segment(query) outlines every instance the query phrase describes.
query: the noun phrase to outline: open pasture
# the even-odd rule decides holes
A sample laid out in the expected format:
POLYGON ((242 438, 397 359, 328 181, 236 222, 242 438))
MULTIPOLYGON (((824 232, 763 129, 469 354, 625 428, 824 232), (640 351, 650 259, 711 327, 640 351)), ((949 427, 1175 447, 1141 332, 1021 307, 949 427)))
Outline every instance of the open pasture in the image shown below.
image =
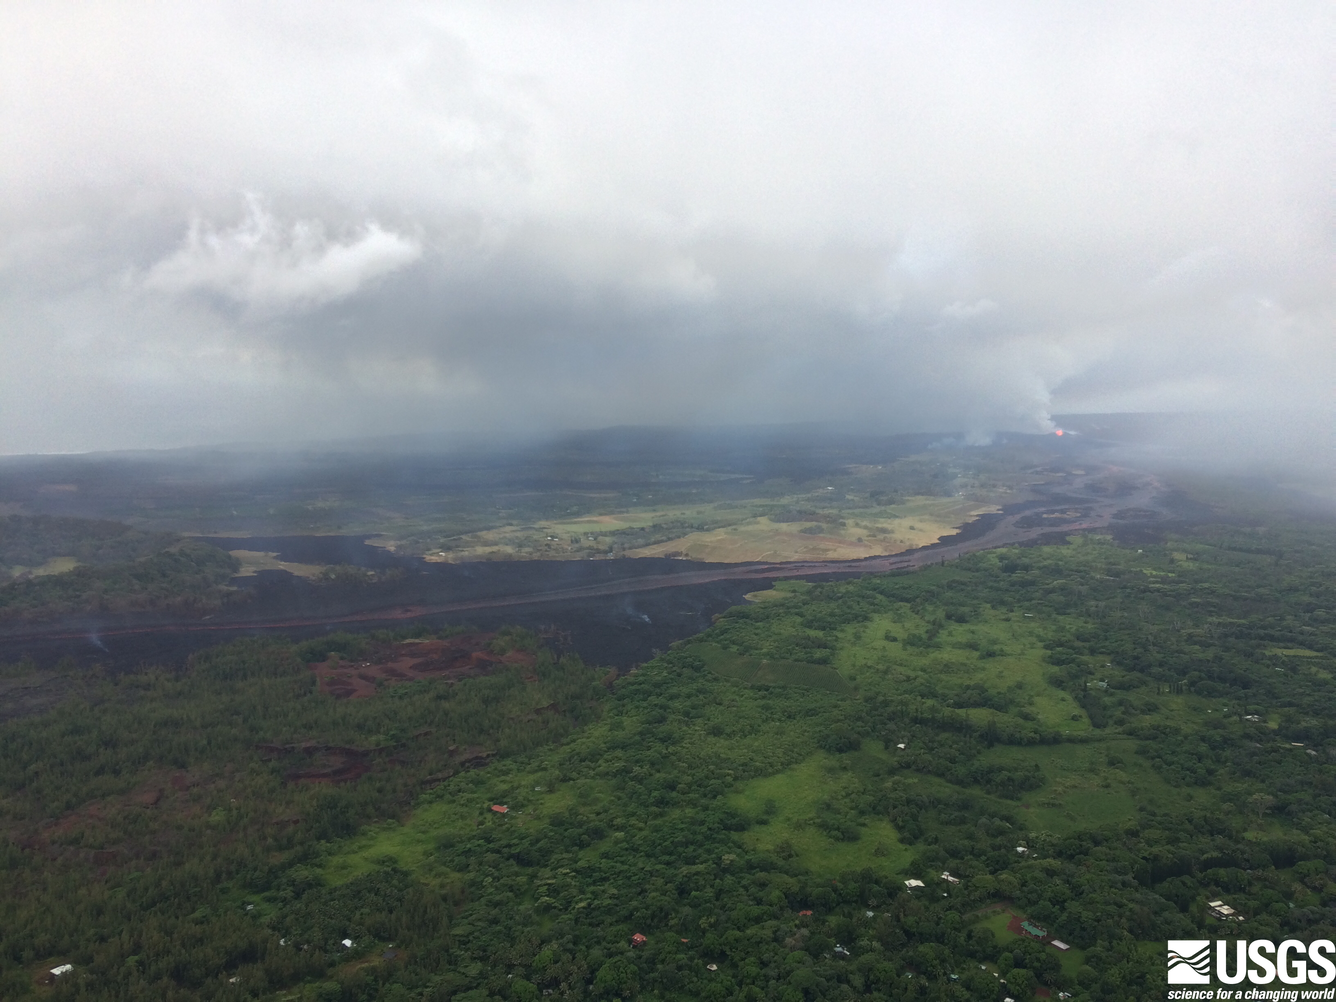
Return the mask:
POLYGON ((331 565, 292 562, 278 559, 278 553, 239 549, 227 551, 240 562, 241 566, 236 576, 241 577, 251 577, 263 570, 283 570, 296 576, 315 580, 331 565))
POLYGON ((824 666, 795 661, 771 660, 735 654, 713 644, 694 644, 684 649, 702 658, 708 669, 717 674, 751 684, 808 686, 843 695, 852 693, 852 689, 838 671, 824 666))
POLYGON ((853 559, 894 554, 934 543, 982 514, 998 511, 997 507, 959 498, 920 497, 908 499, 905 503, 881 509, 838 512, 838 517, 813 517, 799 521, 777 521, 769 516, 750 518, 709 531, 701 531, 629 552, 634 556, 682 555, 690 559, 712 562, 744 562, 853 559))
POLYGON ((1087 715, 1069 693, 1047 684, 1053 668, 1044 662, 1047 626, 1021 614, 980 606, 959 609, 923 608, 917 613, 906 603, 888 612, 842 629, 834 665, 844 677, 856 681, 862 691, 937 699, 949 707, 969 711, 983 727, 992 713, 1008 713, 1036 726, 1070 735, 1086 734, 1092 728, 1087 715), (963 622, 947 617, 956 614, 963 622))
POLYGON ((820 493, 773 498, 762 497, 709 504, 639 507, 561 519, 543 519, 524 524, 506 524, 457 536, 425 554, 428 561, 445 562, 497 559, 584 559, 612 556, 645 557, 678 557, 707 562, 743 562, 856 559, 893 554, 931 544, 982 514, 997 511, 996 506, 960 497, 914 497, 893 505, 869 507, 866 498, 820 493))
MULTIPOLYGON (((878 872, 895 872, 908 862, 913 852, 899 841, 899 835, 887 819, 878 817, 851 818, 850 804, 857 796, 861 783, 846 758, 819 753, 780 773, 753 780, 730 797, 730 803, 756 822, 742 837, 746 846, 786 858, 793 858, 817 874, 835 877, 845 871, 870 868, 878 872)), ((878 747, 868 753, 885 757, 878 747)))

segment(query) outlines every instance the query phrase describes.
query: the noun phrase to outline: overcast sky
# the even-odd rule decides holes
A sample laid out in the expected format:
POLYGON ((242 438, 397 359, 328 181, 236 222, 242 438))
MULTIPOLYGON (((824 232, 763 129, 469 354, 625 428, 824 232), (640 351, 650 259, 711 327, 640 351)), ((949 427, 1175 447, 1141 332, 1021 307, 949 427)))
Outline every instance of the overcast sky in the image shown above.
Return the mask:
POLYGON ((1336 20, 1331 3, 625 3, 100 3, 8 0, 0 8, 0 453, 170 446, 235 440, 290 441, 407 432, 514 434, 614 424, 857 420, 895 430, 1043 430, 1052 412, 1329 406, 1336 401, 1336 220, 1333 216, 1336 20))

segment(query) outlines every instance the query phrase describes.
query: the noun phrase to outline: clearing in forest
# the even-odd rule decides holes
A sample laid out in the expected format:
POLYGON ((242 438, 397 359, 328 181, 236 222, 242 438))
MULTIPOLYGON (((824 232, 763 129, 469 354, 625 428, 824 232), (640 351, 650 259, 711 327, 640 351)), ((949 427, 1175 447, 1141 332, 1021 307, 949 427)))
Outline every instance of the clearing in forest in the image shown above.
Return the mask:
POLYGON ((736 654, 712 644, 693 644, 686 650, 702 658, 708 669, 720 675, 753 684, 770 685, 795 685, 816 688, 843 695, 851 694, 853 690, 837 671, 826 666, 787 660, 772 660, 736 654))
POLYGON ((426 679, 445 679, 453 681, 486 675, 506 665, 518 665, 532 669, 536 659, 533 653, 521 649, 499 653, 491 649, 496 633, 468 633, 440 639, 403 641, 372 650, 361 657, 345 658, 333 652, 327 661, 310 663, 308 667, 318 678, 320 691, 338 698, 368 698, 375 695, 381 686, 426 679))
POLYGON ((528 559, 585 559, 615 556, 640 557, 675 557, 701 561, 731 563, 765 561, 842 560, 894 554, 934 543, 981 515, 998 511, 997 506, 961 497, 914 497, 890 506, 850 505, 844 498, 797 496, 791 498, 746 500, 719 504, 645 508, 559 520, 544 520, 522 525, 507 525, 455 537, 443 548, 427 552, 424 559, 434 562, 528 559))
POLYGON ((878 742, 867 742, 858 752, 840 757, 821 752, 782 772, 754 780, 730 797, 730 803, 756 822, 741 838, 748 848, 795 860, 819 875, 835 877, 846 871, 870 868, 879 872, 896 872, 914 855, 910 847, 901 843, 896 829, 883 817, 859 816, 854 808, 862 783, 859 773, 890 766, 890 760, 878 742))

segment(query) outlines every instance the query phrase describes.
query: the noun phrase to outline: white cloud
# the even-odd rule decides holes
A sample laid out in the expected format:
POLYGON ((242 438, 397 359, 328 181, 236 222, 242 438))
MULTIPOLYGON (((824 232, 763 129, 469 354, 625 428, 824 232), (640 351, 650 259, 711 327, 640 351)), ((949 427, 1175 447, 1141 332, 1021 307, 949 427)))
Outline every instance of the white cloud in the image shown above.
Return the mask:
POLYGON ((10 0, 0 13, 0 450, 130 445, 452 427, 550 426, 655 421, 856 419, 894 428, 1043 428, 1051 409, 1246 402, 1250 407, 1328 397, 1336 371, 1330 70, 1336 19, 1322 0, 1265 6, 1239 0, 1079 5, 1057 2, 791 2, 533 4, 221 0, 164 5, 65 0, 10 0), (237 219, 238 192, 263 195, 237 219))
POLYGON ((320 220, 301 220, 282 226, 254 194, 246 198, 246 219, 230 229, 217 229, 197 218, 192 222, 184 242, 176 251, 151 267, 141 281, 144 289, 176 293, 200 291, 219 294, 258 311, 306 309, 350 297, 368 283, 416 261, 422 254, 421 240, 385 230, 375 222, 365 223, 355 235, 345 241, 331 240, 320 220))
POLYGON ((997 303, 990 299, 985 298, 972 303, 956 301, 943 308, 942 315, 948 319, 957 320, 966 320, 973 319, 996 312, 999 308, 997 303))

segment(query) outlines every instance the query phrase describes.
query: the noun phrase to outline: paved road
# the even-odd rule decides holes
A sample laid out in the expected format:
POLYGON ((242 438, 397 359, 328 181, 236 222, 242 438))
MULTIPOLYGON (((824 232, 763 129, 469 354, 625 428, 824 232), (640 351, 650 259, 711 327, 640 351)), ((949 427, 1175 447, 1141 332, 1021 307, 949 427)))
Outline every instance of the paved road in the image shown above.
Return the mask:
MULTIPOLYGON (((1104 468, 1032 488, 1032 499, 1019 505, 978 536, 888 556, 851 560, 752 563, 710 567, 702 570, 655 574, 558 589, 437 604, 407 605, 365 610, 345 615, 298 619, 203 622, 177 622, 103 629, 100 636, 176 632, 230 632, 419 619, 427 616, 542 604, 727 581, 770 581, 830 574, 861 574, 918 569, 943 563, 973 552, 1027 542, 1052 533, 1071 534, 1109 526, 1116 512, 1128 509, 1160 510, 1164 488, 1153 476, 1104 468), (1091 482, 1106 478, 1115 471, 1136 485, 1132 490, 1113 497, 1089 492, 1091 482)), ((8 639, 65 639, 85 636, 86 630, 73 633, 39 633, 8 639)))

